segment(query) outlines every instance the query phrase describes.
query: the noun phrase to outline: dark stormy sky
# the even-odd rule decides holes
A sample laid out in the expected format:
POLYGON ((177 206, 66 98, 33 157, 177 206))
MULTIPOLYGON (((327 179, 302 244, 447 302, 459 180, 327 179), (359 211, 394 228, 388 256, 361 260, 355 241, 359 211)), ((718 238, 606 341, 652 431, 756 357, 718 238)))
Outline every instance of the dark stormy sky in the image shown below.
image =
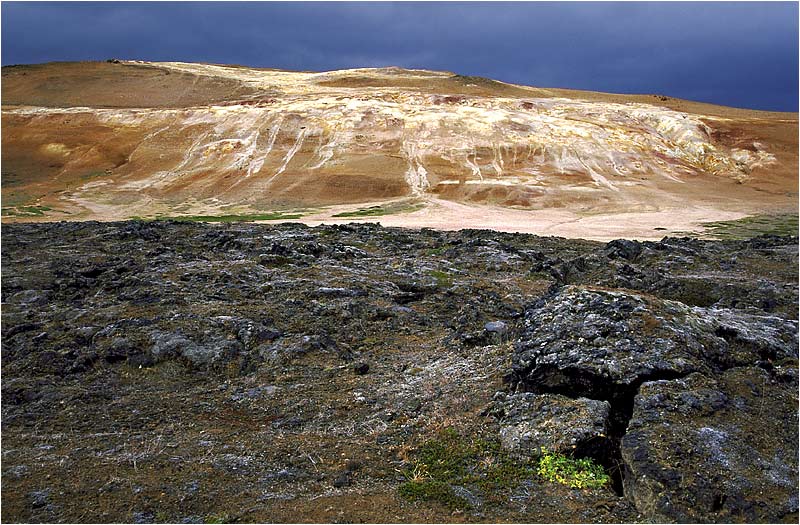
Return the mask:
POLYGON ((241 3, 34 3, 2 2, 2 65, 63 60, 100 60, 112 57, 128 59, 197 61, 304 70, 322 70, 393 65, 440 70, 488 77, 521 84, 627 93, 654 93, 739 107, 791 111, 798 110, 798 3, 627 3, 241 3))

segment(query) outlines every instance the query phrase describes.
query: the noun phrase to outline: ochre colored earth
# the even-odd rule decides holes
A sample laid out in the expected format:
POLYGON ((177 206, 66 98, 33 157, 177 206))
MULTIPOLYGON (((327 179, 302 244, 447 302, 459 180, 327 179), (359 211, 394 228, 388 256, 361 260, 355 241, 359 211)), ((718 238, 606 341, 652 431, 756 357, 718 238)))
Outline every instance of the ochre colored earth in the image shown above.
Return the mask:
POLYGON ((796 211, 798 200, 798 113, 763 112, 715 106, 654 95, 621 95, 519 86, 445 72, 383 68, 311 73, 189 63, 124 61, 44 64, 2 67, 2 221, 102 220, 207 215, 249 215, 289 211, 308 224, 374 220, 389 225, 451 229, 470 227, 603 239, 616 237, 659 238, 667 232, 688 231, 707 221, 734 219, 753 214, 796 211), (393 213, 369 217, 333 217, 368 207, 393 205, 393 213))

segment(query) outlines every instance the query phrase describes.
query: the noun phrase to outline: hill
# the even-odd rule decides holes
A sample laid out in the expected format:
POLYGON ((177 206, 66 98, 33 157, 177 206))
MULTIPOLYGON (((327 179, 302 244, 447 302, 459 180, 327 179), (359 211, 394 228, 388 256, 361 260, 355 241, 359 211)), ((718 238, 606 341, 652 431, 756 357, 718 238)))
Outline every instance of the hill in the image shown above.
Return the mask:
POLYGON ((209 216, 294 217, 308 223, 379 219, 386 224, 445 228, 476 227, 602 237, 611 217, 631 213, 617 221, 640 225, 625 234, 634 237, 661 236, 655 227, 686 231, 702 221, 731 219, 766 211, 797 210, 797 114, 750 111, 684 101, 656 95, 620 95, 518 86, 483 78, 443 72, 390 68, 349 70, 314 73, 203 64, 115 61, 99 63, 56 63, 2 68, 2 191, 4 220, 122 219, 136 217, 209 216), (566 226, 578 223, 575 233, 566 226))

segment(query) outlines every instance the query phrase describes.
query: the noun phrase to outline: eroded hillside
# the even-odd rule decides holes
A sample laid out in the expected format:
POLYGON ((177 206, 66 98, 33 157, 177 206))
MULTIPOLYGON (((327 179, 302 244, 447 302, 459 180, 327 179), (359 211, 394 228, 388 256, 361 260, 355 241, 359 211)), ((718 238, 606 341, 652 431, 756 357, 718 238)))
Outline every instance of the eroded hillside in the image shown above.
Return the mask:
MULTIPOLYGON (((702 210, 689 218, 726 219, 769 209, 797 207, 797 115, 734 110, 658 97, 608 95, 524 87, 448 73, 391 68, 305 73, 198 64, 124 62, 118 63, 26 66, 3 69, 3 206, 7 219, 117 218, 299 210, 302 220, 319 221, 362 204, 411 199, 417 204, 406 213, 412 223, 425 222, 426 209, 447 214, 450 202, 469 206, 474 213, 453 213, 452 222, 481 216, 481 206, 530 210, 555 209, 576 213, 663 212, 671 210, 702 210)), ((524 230, 524 217, 514 227, 524 230)))

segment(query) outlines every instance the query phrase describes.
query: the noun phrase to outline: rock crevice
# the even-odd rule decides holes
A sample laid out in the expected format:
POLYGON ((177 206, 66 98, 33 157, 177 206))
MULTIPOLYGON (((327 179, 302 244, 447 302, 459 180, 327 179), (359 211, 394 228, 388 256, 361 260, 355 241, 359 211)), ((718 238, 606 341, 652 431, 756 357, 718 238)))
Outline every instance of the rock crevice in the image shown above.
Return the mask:
MULTIPOLYGON (((570 435, 574 428, 597 428, 593 422, 600 413, 606 416, 600 431, 582 433, 567 447, 552 441, 552 446, 596 459, 610 471, 615 489, 632 501, 643 514, 659 519, 687 521, 783 519, 798 510, 786 488, 786 480, 797 479, 796 456, 778 457, 790 443, 796 443, 798 430, 780 423, 797 417, 797 397, 786 384, 796 384, 795 376, 782 369, 796 367, 797 357, 797 322, 779 317, 715 308, 702 308, 625 290, 570 285, 551 289, 549 294, 525 312, 525 328, 516 343, 511 378, 511 389, 522 393, 529 413, 520 415, 519 399, 514 408, 501 413, 502 435, 515 435, 522 426, 530 437, 543 428, 544 421, 556 435, 570 435), (554 396, 565 399, 560 404, 569 406, 574 418, 543 419, 542 412, 548 413, 546 401, 554 396), (783 478, 760 474, 756 464, 780 470, 786 474, 783 478), (740 387, 734 377, 749 385, 760 384, 745 394, 735 395, 731 389, 740 387), (758 427, 775 427, 772 441, 760 439, 758 427), (752 396, 760 398, 761 413, 753 413, 752 396), (765 402, 778 417, 777 422, 763 412, 765 402), (714 467, 698 471, 692 465, 717 462, 714 467), (764 493, 783 494, 766 504, 764 493), (604 410, 579 410, 602 402, 604 410)), ((517 441, 503 444, 522 450, 517 441)))

